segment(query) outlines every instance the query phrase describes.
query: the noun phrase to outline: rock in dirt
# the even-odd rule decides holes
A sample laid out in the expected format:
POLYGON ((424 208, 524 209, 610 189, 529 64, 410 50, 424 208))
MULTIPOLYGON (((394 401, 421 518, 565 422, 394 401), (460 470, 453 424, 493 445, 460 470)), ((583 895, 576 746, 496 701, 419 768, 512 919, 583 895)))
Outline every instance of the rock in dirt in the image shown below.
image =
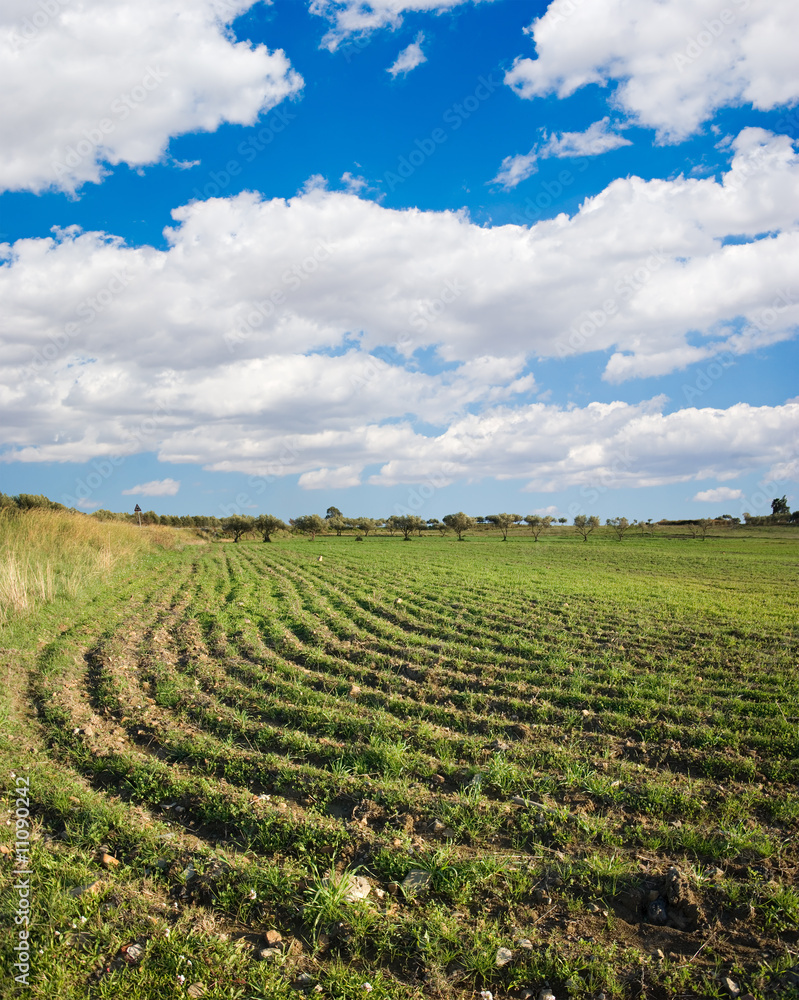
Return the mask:
POLYGON ((267 946, 274 947, 280 944, 283 940, 282 935, 277 930, 271 929, 264 935, 267 946))
POLYGON ((98 880, 90 884, 81 886, 77 886, 70 890, 70 895, 74 897, 79 897, 85 894, 96 894, 102 887, 102 880, 98 880))
POLYGON ((513 952, 509 949, 501 946, 497 951, 495 960, 497 968, 502 968, 511 962, 513 958, 513 952))
POLYGON ((356 875, 348 877, 348 886, 343 898, 348 902, 354 902, 358 900, 365 899, 369 894, 371 890, 371 886, 368 879, 363 876, 356 875))
POLYGON ((432 877, 430 873, 419 869, 412 869, 405 878, 402 884, 402 888, 406 891, 420 891, 426 888, 429 884, 432 877))
POLYGON ((119 860, 107 853, 103 853, 101 856, 101 862, 105 867, 110 868, 118 867, 121 864, 119 860))
POLYGON ((733 997, 738 997, 740 994, 740 987, 736 982, 729 977, 724 977, 722 980, 722 985, 727 992, 733 997))
POLYGON ((278 960, 282 954, 281 948, 269 947, 255 951, 257 960, 272 963, 278 960))
POLYGON ((120 950, 126 962, 133 964, 137 963, 142 957, 144 953, 144 948, 139 942, 134 942, 122 946, 120 950))
POLYGON ((557 1000, 553 992, 548 988, 544 988, 539 992, 538 996, 538 1000, 557 1000))

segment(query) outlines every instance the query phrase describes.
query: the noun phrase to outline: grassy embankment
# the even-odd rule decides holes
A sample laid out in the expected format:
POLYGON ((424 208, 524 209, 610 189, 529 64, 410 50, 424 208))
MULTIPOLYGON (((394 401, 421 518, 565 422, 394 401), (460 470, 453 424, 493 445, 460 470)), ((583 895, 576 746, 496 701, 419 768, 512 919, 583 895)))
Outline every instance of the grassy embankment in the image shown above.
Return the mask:
MULTIPOLYGON (((53 579, 53 600, 8 617, 2 633, 7 683, 1 771, 30 776, 34 833, 34 973, 29 996, 158 998, 186 994, 211 997, 458 998, 486 988, 502 998, 550 985, 557 997, 723 996, 725 975, 758 997, 790 995, 785 975, 796 962, 799 777, 796 536, 792 531, 740 530, 700 542, 673 535, 580 538, 559 530, 535 544, 530 537, 453 539, 343 538, 158 548, 135 530, 114 524, 76 547, 92 558, 96 575, 79 573, 46 542, 31 579, 53 579), (350 899, 357 884, 370 890, 365 900, 350 899), (142 956, 131 961, 126 946, 137 942, 142 956)), ((0 884, 7 916, 12 880, 6 863, 0 884)))

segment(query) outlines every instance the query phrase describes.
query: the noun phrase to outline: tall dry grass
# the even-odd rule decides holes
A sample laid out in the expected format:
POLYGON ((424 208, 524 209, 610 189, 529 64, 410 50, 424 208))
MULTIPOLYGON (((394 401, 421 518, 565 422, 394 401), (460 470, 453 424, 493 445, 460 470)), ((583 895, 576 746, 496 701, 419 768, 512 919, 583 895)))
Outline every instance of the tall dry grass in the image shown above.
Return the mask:
POLYGON ((87 516, 36 508, 25 511, 7 508, 0 511, 0 621, 28 612, 59 597, 75 598, 86 584, 111 571, 114 567, 156 547, 170 548, 177 544, 178 534, 175 529, 162 526, 143 527, 117 522, 99 522, 87 516))

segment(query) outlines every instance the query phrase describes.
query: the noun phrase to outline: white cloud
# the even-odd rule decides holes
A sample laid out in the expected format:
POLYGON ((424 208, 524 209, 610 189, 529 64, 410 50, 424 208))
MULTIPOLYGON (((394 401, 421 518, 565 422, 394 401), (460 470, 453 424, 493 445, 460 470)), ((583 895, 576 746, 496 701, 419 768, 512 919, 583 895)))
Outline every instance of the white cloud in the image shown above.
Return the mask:
POLYGON ((122 495, 159 496, 173 496, 178 493, 180 486, 180 482, 170 478, 166 478, 162 480, 156 480, 137 485, 129 489, 121 491, 122 495))
POLYGON ((740 499, 744 496, 741 489, 734 489, 727 487, 720 487, 697 492, 692 499, 699 502, 720 503, 740 499))
POLYGON ((539 154, 540 158, 551 157, 576 157, 600 155, 606 152, 625 146, 630 146, 631 142, 609 128, 609 120, 607 116, 591 125, 584 132, 568 132, 550 136, 541 148, 539 154))
POLYGON ((232 41, 225 25, 253 5, 253 0, 105 0, 88 0, 66 6, 56 2, 34 6, 20 2, 5 3, 0 14, 0 83, 4 96, 0 125, 0 189, 40 191, 52 187, 71 192, 88 182, 98 182, 110 166, 122 163, 138 166, 154 163, 164 156, 170 137, 194 131, 213 131, 223 122, 250 124, 262 113, 301 89, 303 82, 281 49, 270 53, 265 46, 232 41))
POLYGON ((424 40, 424 35, 421 31, 417 35, 415 40, 399 53, 399 54, 393 65, 386 70, 393 78, 400 74, 406 74, 421 64, 427 61, 427 58, 422 51, 421 45, 424 40))
MULTIPOLYGON (((748 128, 735 141, 735 159, 724 178, 657 180, 620 178, 585 203, 573 218, 562 215, 533 226, 481 227, 461 213, 387 209, 371 201, 314 186, 294 199, 262 201, 253 192, 177 208, 166 250, 127 246, 105 235, 66 230, 48 239, 24 239, 0 252, 0 306, 8 403, 5 433, 25 441, 34 430, 25 405, 59 397, 64 428, 82 405, 116 415, 120 378, 142 379, 144 398, 157 400, 178 390, 192 400, 206 379, 247 382, 257 399, 257 380, 279 368, 278 360, 355 344, 361 352, 396 343, 398 365, 417 350, 436 347, 444 360, 459 365, 499 353, 505 358, 558 357, 597 351, 610 352, 605 376, 612 381, 676 371, 725 351, 741 355, 795 335, 799 319, 799 298, 793 262, 799 255, 799 228, 793 214, 799 199, 799 158, 787 138, 748 128), (731 233, 750 242, 721 245, 731 233)), ((300 362, 285 360, 298 375, 330 359, 314 355, 300 362)), ((216 394, 209 406, 228 405, 228 396, 216 394)))
POLYGON ((402 23, 405 12, 415 12, 441 14, 469 2, 479 3, 493 0, 311 0, 309 7, 310 11, 327 19, 333 25, 321 42, 323 46, 334 52, 343 41, 352 36, 364 36, 375 30, 387 27, 397 29, 402 23))
POLYGON ((537 171, 537 161, 551 157, 570 158, 599 155, 621 147, 631 145, 631 142, 609 128, 610 117, 606 117, 590 125, 584 132, 569 132, 547 136, 528 153, 506 157, 502 162, 499 172, 490 183, 500 183, 507 189, 511 189, 537 171))
MULTIPOLYGON (((633 462, 621 478, 633 484, 728 478, 753 468, 785 466, 799 406, 687 410, 663 416, 661 403, 637 406, 621 403, 570 410, 531 398, 541 390, 529 370, 530 359, 601 350, 609 356, 607 377, 618 378, 672 371, 726 351, 719 378, 738 355, 795 335, 799 314, 793 262, 799 255, 799 227, 793 217, 799 198, 799 160, 788 139, 750 128, 735 139, 733 167, 722 179, 616 180, 577 212, 530 226, 479 227, 463 213, 396 210, 315 184, 294 199, 261 201, 253 192, 178 208, 163 250, 73 229, 0 247, 0 443, 5 461, 80 461, 153 450, 165 461, 198 463, 213 469, 304 476, 302 486, 354 481, 368 465, 380 465, 376 483, 409 482, 452 463, 451 477, 509 476, 548 490, 597 480, 630 442, 633 462), (413 352, 435 348, 445 363, 436 375, 418 369, 413 352), (750 242, 721 246, 731 232, 750 242)), ((684 379, 692 401, 702 403, 695 370, 684 379)))
POLYGON ((299 478, 298 483, 301 488, 308 489, 335 489, 346 488, 360 485, 361 480, 360 475, 363 468, 353 465, 349 465, 336 468, 323 468, 302 474, 299 478))
POLYGON ((799 8, 794 0, 771 0, 767 3, 736 0, 725 6, 713 0, 553 0, 544 15, 533 22, 528 30, 536 46, 536 59, 518 57, 505 80, 521 97, 530 98, 555 93, 562 98, 589 84, 618 83, 613 102, 639 123, 656 129, 662 141, 680 141, 695 131, 719 108, 750 103, 764 111, 799 99, 799 64, 796 59, 794 41, 799 31, 799 8))
POLYGON ((757 408, 741 403, 726 409, 687 409, 667 414, 661 413, 665 401, 657 398, 637 405, 618 402, 568 409, 541 403, 514 408, 500 407, 455 421, 442 436, 415 440, 405 447, 406 454, 387 462, 369 482, 386 485, 426 480, 441 485, 470 476, 524 481, 529 492, 548 492, 577 486, 586 504, 595 503, 608 488, 657 486, 710 478, 727 478, 757 470, 772 461, 771 455, 792 455, 792 437, 799 429, 799 404, 757 408))
POLYGON ((528 154, 516 154, 504 158, 497 174, 489 183, 501 184, 506 190, 510 190, 539 170, 537 164, 539 157, 537 146, 532 148, 528 154))

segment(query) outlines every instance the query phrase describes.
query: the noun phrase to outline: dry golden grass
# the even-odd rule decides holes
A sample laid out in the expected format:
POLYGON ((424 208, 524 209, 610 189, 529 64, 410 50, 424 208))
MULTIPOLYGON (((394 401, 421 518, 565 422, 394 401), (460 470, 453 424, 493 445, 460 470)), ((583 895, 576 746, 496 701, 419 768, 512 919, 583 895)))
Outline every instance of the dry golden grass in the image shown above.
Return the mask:
POLYGON ((176 529, 163 526, 142 527, 118 522, 98 522, 88 516, 35 508, 27 511, 8 509, 0 510, 0 622, 14 615, 28 612, 58 597, 74 597, 87 581, 109 572, 114 566, 154 547, 173 548, 181 537, 176 529))

